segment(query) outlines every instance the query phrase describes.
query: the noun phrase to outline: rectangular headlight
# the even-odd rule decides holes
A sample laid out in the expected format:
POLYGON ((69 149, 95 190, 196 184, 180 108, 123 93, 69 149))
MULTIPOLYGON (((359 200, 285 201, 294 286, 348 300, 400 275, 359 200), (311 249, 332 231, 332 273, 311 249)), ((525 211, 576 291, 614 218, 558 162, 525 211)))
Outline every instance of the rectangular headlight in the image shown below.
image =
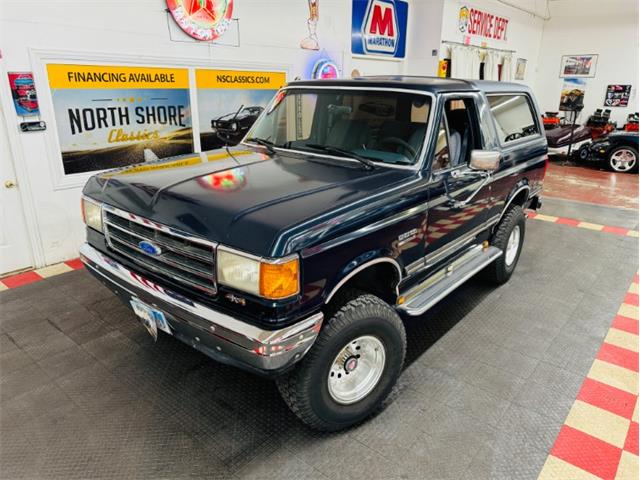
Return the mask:
POLYGON ((82 213, 84 223, 89 227, 101 232, 103 231, 102 222, 102 210, 101 205, 88 199, 88 198, 83 197, 81 201, 82 213))
POLYGON ((291 297, 299 292, 299 261, 297 257, 284 261, 267 261, 231 252, 225 249, 218 249, 217 260, 217 281, 221 284, 259 296, 269 299, 281 299, 291 297))

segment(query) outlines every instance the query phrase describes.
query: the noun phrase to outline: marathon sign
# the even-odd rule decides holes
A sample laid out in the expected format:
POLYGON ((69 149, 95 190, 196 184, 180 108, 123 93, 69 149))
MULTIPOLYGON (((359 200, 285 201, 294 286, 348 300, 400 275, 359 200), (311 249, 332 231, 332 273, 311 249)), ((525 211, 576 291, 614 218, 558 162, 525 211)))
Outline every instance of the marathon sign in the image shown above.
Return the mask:
POLYGON ((459 9, 458 28, 463 34, 480 37, 485 39, 507 41, 507 30, 509 19, 504 17, 469 6, 464 5, 459 9))
POLYGON ((400 0, 352 0, 352 54, 386 56, 396 58, 405 58, 407 21, 408 15, 408 2, 400 0))

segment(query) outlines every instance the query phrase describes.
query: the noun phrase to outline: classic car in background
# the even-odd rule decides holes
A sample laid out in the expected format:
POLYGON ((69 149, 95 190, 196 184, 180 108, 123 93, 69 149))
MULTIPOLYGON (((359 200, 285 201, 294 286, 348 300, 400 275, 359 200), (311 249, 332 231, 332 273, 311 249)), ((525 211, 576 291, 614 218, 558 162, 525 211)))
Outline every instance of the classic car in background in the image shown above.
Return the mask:
POLYGON ((227 114, 211 121, 212 130, 216 133, 221 140, 230 145, 234 145, 240 142, 246 133, 263 111, 263 107, 259 106, 250 106, 248 107, 241 107, 238 111, 227 114))
POLYGON ((601 139, 589 143, 582 146, 578 153, 578 158, 584 162, 590 161, 603 163, 610 169, 616 172, 638 172, 638 154, 639 136, 638 132, 620 131, 616 131, 601 139))

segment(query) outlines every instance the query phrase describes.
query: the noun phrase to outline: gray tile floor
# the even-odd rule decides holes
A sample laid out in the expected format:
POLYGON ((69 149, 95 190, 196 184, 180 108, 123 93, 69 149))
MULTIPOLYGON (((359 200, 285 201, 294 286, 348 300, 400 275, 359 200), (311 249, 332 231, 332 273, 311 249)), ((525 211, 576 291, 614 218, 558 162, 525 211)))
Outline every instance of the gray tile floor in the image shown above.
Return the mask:
MULTIPOLYGON (((84 271, 69 273, 0 294, 0 478, 270 478, 535 479, 638 265, 636 239, 529 220, 524 254, 509 284, 492 289, 473 279, 424 316, 406 320, 409 348, 406 368, 386 408, 372 420, 350 431, 329 436, 304 429, 286 408, 272 383, 217 363, 168 337, 155 344, 130 312, 84 271)), ((545 205, 545 213, 580 217, 583 212, 590 221, 619 226, 620 211, 552 201, 545 205)))

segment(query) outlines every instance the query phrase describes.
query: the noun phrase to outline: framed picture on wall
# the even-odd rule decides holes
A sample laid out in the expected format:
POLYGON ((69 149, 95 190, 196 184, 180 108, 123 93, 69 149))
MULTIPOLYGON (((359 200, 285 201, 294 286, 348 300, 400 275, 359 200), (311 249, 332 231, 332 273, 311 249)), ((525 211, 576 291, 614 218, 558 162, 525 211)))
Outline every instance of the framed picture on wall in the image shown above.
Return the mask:
POLYGON ((526 71, 527 60, 522 58, 518 58, 516 62, 516 68, 514 76, 515 81, 516 80, 524 80, 526 71))
POLYGON ((579 77, 585 78, 590 77, 595 77, 598 54, 584 54, 582 55, 563 55, 561 61, 560 78, 570 77, 574 78, 579 77))

